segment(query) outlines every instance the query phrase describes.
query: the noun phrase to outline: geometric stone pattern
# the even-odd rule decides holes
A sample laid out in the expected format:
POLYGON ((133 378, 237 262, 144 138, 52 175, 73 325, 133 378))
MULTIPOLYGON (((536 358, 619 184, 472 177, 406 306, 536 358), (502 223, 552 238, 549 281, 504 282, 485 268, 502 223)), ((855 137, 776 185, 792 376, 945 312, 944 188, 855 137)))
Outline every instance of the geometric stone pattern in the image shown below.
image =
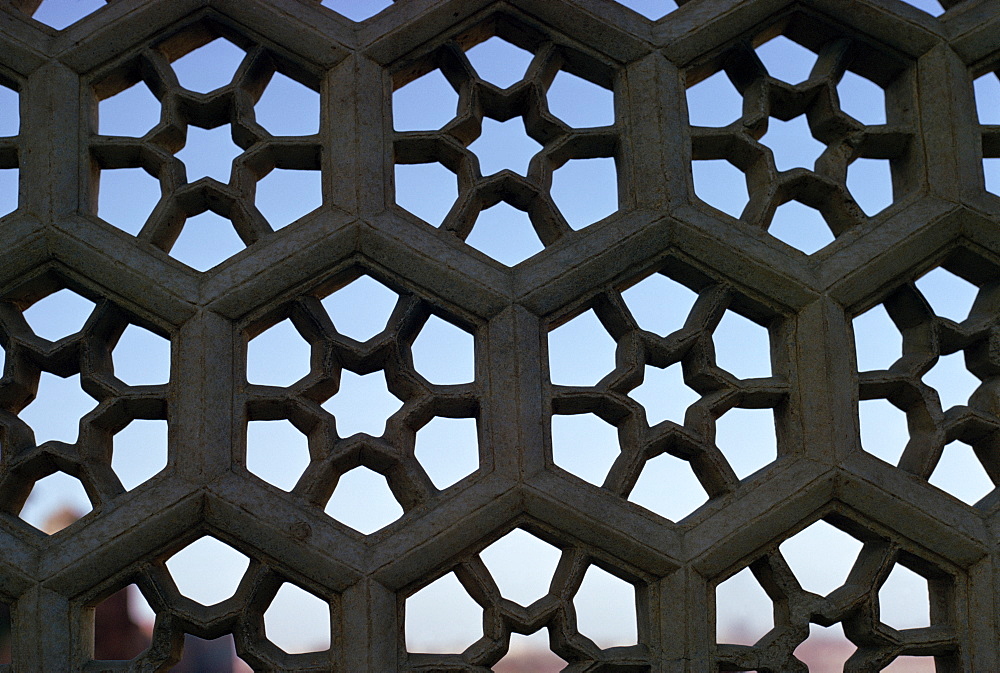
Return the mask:
POLYGON ((1000 157, 1000 127, 978 125, 971 81, 1000 67, 1000 1, 940 0, 948 11, 935 18, 899 0, 690 0, 655 22, 607 0, 405 0, 358 24, 310 0, 117 0, 60 32, 30 19, 37 0, 2 1, 0 82, 20 93, 20 135, 0 141, 0 166, 20 170, 19 208, 0 222, 0 343, 6 355, 0 392, 0 600, 13 608, 13 661, 0 671, 167 671, 180 655, 185 633, 208 639, 232 632, 241 658, 259 671, 486 671, 505 654, 511 635, 544 629, 570 671, 806 671, 793 653, 814 624, 840 624, 857 649, 845 671, 879 671, 899 656, 933 657, 938 671, 1000 671, 1000 490, 969 506, 927 482, 948 441, 969 442, 993 483, 999 481, 998 434, 1000 199, 984 190, 983 157, 1000 157), (405 598, 452 570, 484 612, 484 638, 459 655, 410 654, 404 643, 405 598), (549 383, 546 346, 549 330, 591 308, 617 343, 617 369, 593 388, 569 388, 549 383), (572 598, 589 565, 605 568, 637 589, 638 645, 603 650, 576 630, 572 598), (517 527, 561 549, 562 558, 547 595, 525 608, 501 597, 478 553, 517 527), (820 518, 865 543, 845 584, 824 597, 802 590, 777 546, 820 518), (548 194, 552 170, 570 159, 611 156, 617 162, 619 211, 576 232, 568 228, 548 194), (618 428, 622 452, 603 486, 588 484, 552 463, 551 413, 595 413, 618 428), (179 594, 164 564, 172 554, 208 534, 251 559, 234 597, 207 608, 179 594), (151 648, 131 662, 93 662, 93 606, 134 582, 158 615, 151 648), (478 419, 480 469, 445 490, 435 489, 413 457, 413 433, 436 415, 478 419), (404 403, 381 437, 340 437, 322 402, 335 395, 342 368, 361 374, 384 369, 388 387, 404 403), (285 581, 331 604, 331 648, 318 654, 286 654, 264 637, 263 613, 285 581), (285 418, 309 437, 310 465, 292 493, 272 487, 246 470, 246 422, 285 418), (679 523, 667 520, 625 500, 645 461, 665 451, 690 463, 710 499, 679 523), (96 403, 74 444, 36 441, 19 413, 33 398, 41 372, 74 376, 96 403), (471 384, 435 387, 414 373, 409 346, 430 315, 443 317, 475 335, 476 376, 471 384), (323 514, 339 475, 360 464, 383 475, 405 512, 395 523, 365 536, 323 514), (715 586, 748 566, 775 605, 774 628, 753 646, 715 643, 715 586), (363 273, 401 294, 387 330, 364 344, 342 337, 317 301, 363 273), (245 376, 248 339, 288 317, 312 347, 312 372, 288 389, 251 386, 245 376), (713 421, 734 407, 774 408, 778 459, 741 481, 714 443, 713 421), (502 200, 527 213, 545 249, 510 269, 464 244, 478 211, 502 200), (136 237, 96 217, 100 169, 140 167, 159 180, 162 200, 136 237), (254 121, 253 102, 275 71, 321 93, 320 131, 313 136, 274 137, 254 121), (459 174, 459 203, 438 229, 394 204, 394 164, 439 162, 459 174), (110 469, 110 437, 133 419, 168 420, 169 462, 160 474, 127 492, 110 469), (394 132, 390 92, 440 67, 460 96, 458 116, 439 132, 394 132), (659 271, 700 295, 684 327, 668 336, 641 331, 620 299, 623 289, 659 271), (284 228, 272 227, 253 205, 254 183, 275 167, 322 171, 323 206, 284 228), (95 509, 61 532, 46 537, 16 516, 34 482, 58 470, 81 479, 95 509), (484 178, 467 151, 484 119, 524 118, 527 131, 542 147, 525 177, 504 173, 484 178), (741 380, 715 365, 711 333, 727 309, 769 329, 772 377, 741 380), (547 113, 544 90, 559 67, 615 93, 615 124, 597 129, 571 129, 547 113), (128 386, 115 377, 111 351, 127 324, 137 324, 171 340, 171 381, 163 386, 128 386), (186 218, 209 210, 229 220, 247 248, 202 274, 168 256, 186 218), (699 398, 681 423, 647 424, 641 407, 627 396, 649 366, 678 363, 699 398), (221 36, 248 53, 232 83, 205 95, 181 89, 169 62, 221 36), (162 104, 161 122, 139 139, 97 135, 97 102, 142 80, 162 104), (240 150, 229 183, 188 179, 178 159, 188 128, 227 125, 240 150), (895 630, 879 619, 878 590, 897 562, 929 580, 930 627, 895 630), (910 440, 897 466, 882 462, 859 445, 858 399, 885 398, 908 414, 910 440), (882 303, 903 335, 903 356, 887 370, 857 373, 851 319, 882 303), (53 343, 33 335, 21 312, 62 287, 94 300, 97 308, 81 332, 53 343), (693 192, 691 160, 724 158, 746 173, 750 202, 739 220, 702 203, 693 192), (770 118, 802 116, 826 149, 815 167, 778 172, 760 139, 770 118), (744 98, 743 118, 722 129, 691 128, 684 89, 723 70, 744 98), (526 79, 505 91, 479 80, 463 51, 495 35, 535 54, 526 79), (821 211, 836 240, 810 256, 766 233, 773 209, 792 199, 821 211), (981 288, 972 314, 961 324, 936 316, 911 282, 938 265, 981 288), (890 160, 894 201, 885 211, 866 217, 845 186, 846 167, 860 157, 890 160), (812 77, 794 86, 769 78, 751 48, 779 33, 819 55, 812 77), (921 377, 940 356, 960 351, 981 385, 966 405, 944 409, 921 377), (839 110, 835 83, 847 69, 886 91, 886 125, 865 127, 839 110))

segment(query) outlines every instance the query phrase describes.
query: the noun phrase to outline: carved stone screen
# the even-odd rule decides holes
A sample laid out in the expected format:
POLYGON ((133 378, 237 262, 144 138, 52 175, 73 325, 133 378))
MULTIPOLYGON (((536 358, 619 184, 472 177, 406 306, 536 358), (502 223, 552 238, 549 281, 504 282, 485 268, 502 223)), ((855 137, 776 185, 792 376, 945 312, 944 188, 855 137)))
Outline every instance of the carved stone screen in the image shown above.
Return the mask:
MULTIPOLYGON (((0 622, 10 626, 10 653, 0 672, 180 671, 182 651, 224 637, 253 671, 500 671, 513 641, 536 633, 568 672, 999 671, 1000 409, 1000 92, 1000 2, 990 0, 684 0, 647 3, 649 17, 611 0, 404 0, 364 13, 362 0, 113 0, 69 25, 46 26, 42 13, 77 0, 3 0, 0 4, 0 186, 17 198, 0 224, 0 622), (441 652, 410 642, 421 591, 438 581, 452 583, 482 617, 478 639, 441 652), (318 600, 328 643, 306 654, 283 649, 266 615, 284 591, 318 600), (25 505, 36 486, 54 476, 83 486, 91 511, 50 536, 32 524, 25 505), (604 643, 582 617, 585 579, 599 574, 625 598, 635 631, 632 643, 604 643), (101 614, 127 586, 157 615, 148 646, 122 654, 105 645, 101 614), (514 539, 551 551, 540 592, 524 600, 508 591, 491 564, 492 550, 514 539), (180 569, 205 544, 231 553, 241 576, 220 598, 192 595, 182 577, 215 577, 211 564, 180 569), (716 617, 744 599, 729 580, 753 584, 765 603, 767 628, 750 638, 728 637, 716 617), (857 548, 844 572, 816 589, 791 542, 809 539, 820 562, 837 535, 857 548), (495 168, 476 142, 511 121, 532 149, 522 167, 495 168), (808 664, 802 643, 826 628, 842 631, 851 648, 837 669, 808 664), (153 469, 137 477, 124 466, 124 437, 147 426, 164 436, 161 459, 151 439, 136 444, 153 469), (905 574, 922 595, 923 612, 898 620, 886 588, 905 574), (35 314, 58 299, 84 305, 75 328, 51 333, 35 314), (222 168, 194 172, 187 151, 206 134, 220 134, 232 151, 211 157, 222 168), (639 494, 686 488, 701 494, 688 509, 655 512, 639 494), (524 60, 512 80, 494 77, 487 43, 512 49, 524 60), (351 522, 380 488, 400 511, 385 522, 351 522), (231 70, 187 68, 185 59, 204 48, 236 53, 231 70), (446 101, 440 117, 401 121, 403 105, 419 98, 446 101), (809 161, 783 155, 770 133, 799 128, 809 161), (385 310, 365 331, 341 301, 355 295, 385 310), (81 418, 60 395, 46 413, 34 406, 58 386, 71 387, 84 404, 81 418), (390 404, 384 419, 367 421, 373 381, 390 404), (939 477, 956 459, 958 484, 984 481, 971 498, 939 477), (449 422, 465 430, 466 443, 432 439, 449 422), (611 188, 618 203, 589 210, 592 193, 611 188), (68 418, 68 433, 52 435, 41 426, 68 418), (444 207, 421 200, 443 183, 444 207)), ((516 573, 538 576, 544 569, 527 555, 516 573)))

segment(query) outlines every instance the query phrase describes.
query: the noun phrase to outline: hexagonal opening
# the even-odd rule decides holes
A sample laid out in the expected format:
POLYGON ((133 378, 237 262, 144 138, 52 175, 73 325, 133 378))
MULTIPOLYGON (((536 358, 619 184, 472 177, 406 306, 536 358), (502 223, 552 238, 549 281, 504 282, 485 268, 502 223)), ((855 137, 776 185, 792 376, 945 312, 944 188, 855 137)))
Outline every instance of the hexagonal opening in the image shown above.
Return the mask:
POLYGON ((715 606, 716 642, 723 643, 751 646, 772 629, 774 624, 773 616, 774 605, 748 566, 719 584, 715 587, 715 606))
POLYGON ((385 9, 392 6, 393 0, 322 0, 322 5, 353 21, 359 22, 372 17, 376 15, 385 9))
POLYGON ((180 85, 190 91, 198 93, 209 93, 230 83, 246 55, 242 49, 225 38, 218 37, 174 60, 171 65, 180 85))
POLYGON ((650 19, 654 20, 659 19, 677 9, 677 3, 673 0, 614 0, 619 4, 628 8, 650 19))
POLYGON ((930 626, 930 606, 928 580, 902 565, 896 563, 878 592, 879 618, 881 622, 895 629, 921 628, 930 626))
POLYGON ((109 136, 141 137, 160 122, 161 114, 161 103, 142 80, 98 103, 98 133, 109 136))
POLYGON ((365 535, 373 533, 393 523, 402 516, 403 510, 390 489, 386 477, 363 466, 359 466, 347 472, 340 477, 333 493, 324 510, 327 515, 365 535))
POLYGON ((94 309, 94 302, 69 289, 63 288, 42 298, 23 311, 24 317, 34 334, 42 338, 53 342, 81 331, 94 309))
POLYGON ((996 487, 970 445, 958 441, 953 441, 945 446, 941 457, 929 479, 930 483, 969 505, 973 505, 992 492, 996 487))
POLYGON ((558 385, 575 386, 592 386, 597 383, 615 368, 615 355, 617 344, 600 322, 593 310, 589 309, 566 322, 557 326, 548 333, 548 357, 549 375, 551 382, 558 385))
POLYGON ((975 79, 973 83, 979 124, 990 125, 1000 124, 1000 77, 993 72, 989 72, 975 79))
POLYGON ((342 437, 348 437, 357 433, 363 433, 378 438, 385 432, 386 422, 402 405, 401 401, 389 391, 385 372, 380 370, 367 375, 359 375, 347 370, 342 370, 340 378, 340 385, 337 393, 321 405, 324 409, 335 416, 338 434, 342 437))
POLYGON ((459 99, 459 95, 439 69, 435 69, 393 91, 392 104, 393 127, 397 131, 426 131, 440 129, 456 116, 459 99))
POLYGON ((824 596, 843 585, 860 552, 863 545, 860 540, 822 520, 818 520, 803 530, 783 541, 779 547, 781 554, 804 590, 824 596))
POLYGON ((641 329, 663 336, 669 335, 683 326, 697 298, 697 294, 686 286, 660 273, 654 273, 622 291, 621 295, 633 317, 641 329))
POLYGON ((170 377, 171 349, 170 340, 143 327, 133 324, 129 324, 115 345, 112 354, 115 376, 130 386, 155 385, 168 383, 170 377))
POLYGON ((319 597, 293 584, 284 582, 264 613, 265 637, 285 653, 295 654, 326 651, 330 648, 331 630, 330 605, 319 597))
POLYGON ((512 633, 510 637, 510 645, 506 655, 491 668, 496 673, 518 673, 522 671, 531 671, 541 673, 547 673, 565 670, 567 662, 550 650, 548 629, 541 629, 527 636, 516 633, 512 633))
POLYGON ((809 637, 796 648, 793 653, 795 657, 807 665, 809 671, 844 671, 844 664, 857 648, 844 634, 842 625, 838 622, 829 627, 825 627, 815 624, 809 624, 809 637))
POLYGON ((864 125, 880 125, 886 123, 885 92, 879 85, 868 79, 847 70, 837 84, 837 91, 840 110, 864 125))
POLYGON ((32 14, 32 18, 42 23, 58 30, 64 29, 91 14, 99 10, 105 6, 107 0, 80 0, 70 3, 60 0, 43 0, 32 14))
POLYGON ((578 230, 618 212, 617 170, 614 158, 571 159, 553 172, 550 194, 558 209, 572 229, 578 230))
POLYGON ((810 50, 783 35, 778 35, 755 48, 755 52, 770 76, 791 84, 797 84, 807 79, 817 59, 817 55, 810 50))
POLYGON ((224 184, 229 183, 233 169, 233 161, 244 151, 233 140, 231 125, 227 124, 211 129, 203 129, 189 124, 187 130, 187 136, 184 148, 174 155, 185 164, 187 183, 192 183, 203 177, 212 178, 224 184))
POLYGON ((394 168, 395 186, 395 203, 431 225, 438 226, 444 221, 458 197, 458 182, 456 174, 438 162, 413 164, 396 164, 394 168))
POLYGON ((898 656, 890 664, 882 669, 882 673, 934 673, 938 670, 934 658, 929 656, 898 656))
POLYGON ((225 671, 235 673, 249 673, 253 670, 236 655, 235 643, 232 634, 226 634, 214 639, 204 639, 185 633, 182 655, 180 661, 170 670, 176 673, 193 671, 225 671))
POLYGON ((207 606, 218 604, 234 595, 249 565, 249 558, 229 545, 211 536, 205 535, 184 547, 166 559, 166 566, 179 592, 185 597, 207 606))
POLYGON ((67 527, 92 510, 93 506, 82 483, 78 478, 58 470, 35 482, 28 497, 19 513, 19 517, 28 524, 49 535, 56 533, 67 527))
POLYGON ((909 438, 906 414, 885 398, 859 401, 860 440, 863 449, 892 465, 898 464, 909 438))
POLYGON ((515 528, 480 552, 479 557, 486 566, 499 589, 502 597, 526 607, 549 593, 549 588, 562 552, 551 544, 520 528, 515 528))
POLYGON ((528 214, 504 202, 500 202, 492 207, 482 210, 478 215, 471 232, 465 239, 465 243, 504 265, 511 267, 542 251, 544 247, 536 232, 528 214))
POLYGON ((100 169, 97 208, 97 216, 113 226, 136 237, 147 221, 161 198, 161 188, 159 180, 142 168, 123 168, 119 169, 100 169))
POLYGON ((483 42, 477 44, 466 51, 467 58, 480 78, 503 89, 509 87, 523 79, 532 60, 533 54, 497 36, 493 36, 483 42))
POLYGON ((123 429, 113 436, 112 468, 127 491, 145 482, 163 470, 168 465, 168 422, 164 420, 134 419, 123 429))
POLYGON ((745 175, 740 169, 725 159, 713 159, 711 160, 693 160, 691 164, 694 191, 698 199, 718 210, 738 219, 749 201, 745 175))
POLYGON ((431 383, 437 385, 444 385, 470 383, 475 380, 475 343, 473 335, 450 322, 432 314, 419 332, 411 347, 415 370, 431 383))
POLYGON ((638 643, 636 593, 634 585, 593 564, 586 569, 582 584, 573 597, 573 604, 576 612, 578 632, 588 637, 602 649, 613 647, 634 645, 638 643))
POLYGON ((731 310, 727 310, 712 334, 712 340, 714 345, 717 365, 740 379, 765 378, 772 375, 770 345, 770 338, 767 328, 731 310))
POLYGON ((937 316, 949 319, 960 323, 968 317, 979 292, 979 287, 942 267, 936 267, 915 281, 916 287, 928 302, 937 316))
POLYGON ((36 396, 30 404, 18 413, 19 417, 31 427, 35 435, 36 445, 40 445, 48 441, 58 441, 73 445, 79 438, 79 421, 97 405, 95 400, 82 390, 79 374, 63 378, 44 371, 40 375, 36 396))
POLYGON ((554 464, 596 486, 601 486, 620 452, 618 441, 617 428, 594 414, 557 415, 553 414, 551 418, 552 448, 554 464))
POLYGON ((98 660, 131 660, 137 657, 147 649, 151 641, 153 621, 145 616, 154 614, 147 601, 134 583, 113 593, 95 606, 93 640, 93 659, 98 660))
POLYGON ((813 254, 833 242, 835 238, 821 211, 795 200, 791 200, 780 205, 776 209, 767 230, 771 236, 806 254, 813 254))
POLYGON ((211 211, 206 211, 200 214, 187 218, 182 230, 168 253, 171 257, 193 269, 202 272, 210 270, 226 261, 247 247, 238 235, 231 221, 211 211))
POLYGON ((473 418, 449 418, 437 416, 417 431, 414 451, 416 457, 436 488, 445 489, 479 469, 479 445, 477 420, 473 418))
POLYGON ((645 365, 642 384, 630 391, 629 396, 643 406, 646 412, 646 420, 650 427, 663 421, 670 421, 682 426, 687 408, 700 399, 701 395, 686 385, 684 381, 682 367, 679 362, 665 368, 661 368, 645 365))
POLYGON ((854 160, 847 168, 847 187, 852 196, 867 216, 873 216, 893 204, 893 193, 890 160, 884 159, 874 159, 860 158, 854 160))
POLYGON ((985 189, 991 193, 1000 196, 1000 158, 983 158, 983 164, 985 184, 985 189))
POLYGON ((4 84, 0 84, 0 137, 12 137, 18 135, 20 118, 19 109, 20 101, 18 92, 14 89, 4 84))
POLYGON ((479 161, 480 174, 488 176, 507 169, 522 176, 527 176, 530 161, 542 147, 539 142, 527 134, 524 117, 516 117, 507 121, 502 122, 489 118, 483 118, 481 135, 467 148, 476 155, 479 161))
POLYGON ((720 70, 714 74, 688 87, 686 93, 689 123, 693 126, 710 127, 724 127, 741 118, 743 113, 743 98, 725 72, 720 70))
POLYGON ((0 216, 4 216, 17 210, 19 203, 19 169, 15 168, 0 169, 0 216))
POLYGON ((384 330, 399 298, 398 294, 370 276, 362 275, 321 300, 338 332, 359 341, 366 341, 384 330))
POLYGON ((317 170, 298 170, 275 168, 257 182, 255 192, 255 206, 273 228, 278 230, 314 211, 323 204, 321 172, 317 170), (296 198, 289 198, 289 194, 294 194, 296 198))
POLYGON ((289 319, 285 319, 252 338, 247 344, 247 381, 252 384, 287 387, 311 373, 311 346, 301 335, 289 319))
MULTIPOLYGON (((945 11, 944 7, 936 0, 901 0, 909 5, 921 10, 935 17, 942 15, 945 11)), ((890 669, 882 669, 886 671, 890 669)), ((909 657, 904 657, 908 659, 909 657)))
POLYGON ((636 484, 628 495, 629 501, 672 521, 681 521, 703 505, 708 499, 707 493, 688 462, 669 454, 663 453, 651 459, 646 460, 636 484))
POLYGON ((740 480, 756 472, 775 460, 777 456, 777 441, 774 414, 772 409, 731 408, 715 421, 716 443, 740 480))
POLYGON ((404 627, 406 650, 413 653, 459 654, 483 637, 483 608, 474 601, 453 572, 449 572, 405 598, 405 620, 404 627))
POLYGON ((256 121, 270 134, 276 136, 308 136, 319 132, 321 108, 319 92, 279 72, 275 71, 254 107, 256 121))
POLYGON ((556 75, 546 94, 549 110, 555 116, 571 127, 578 128, 587 128, 613 125, 615 121, 614 106, 614 95, 611 90, 561 69, 556 75))
POLYGON ((902 335, 891 319, 883 304, 879 304, 854 318, 852 323, 857 361, 859 371, 887 370, 897 360, 902 356, 902 335))
POLYGON ((247 443, 246 464, 248 471, 267 482, 287 492, 291 491, 310 463, 310 456, 307 436, 286 419, 266 421, 249 421, 247 425, 247 443))

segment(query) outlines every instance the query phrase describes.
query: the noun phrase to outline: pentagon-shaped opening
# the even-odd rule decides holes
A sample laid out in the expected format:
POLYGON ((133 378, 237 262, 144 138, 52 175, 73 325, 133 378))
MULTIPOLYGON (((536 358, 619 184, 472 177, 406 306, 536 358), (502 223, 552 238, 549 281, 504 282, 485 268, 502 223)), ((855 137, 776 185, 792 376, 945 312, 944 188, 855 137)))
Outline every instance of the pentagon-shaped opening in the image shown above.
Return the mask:
MULTIPOLYGON (((983 158, 984 183, 986 191, 996 195, 1000 195, 1000 158, 983 158)), ((4 208, 0 208, 1 213, 4 208)))
POLYGON ((727 310, 712 334, 717 365, 740 379, 771 377, 772 372, 770 350, 770 340, 767 328, 731 310, 727 310))
POLYGON ((593 564, 586 569, 582 584, 572 599, 577 618, 577 631, 588 637, 602 649, 612 647, 636 645, 638 641, 636 590, 634 585, 593 564))
POLYGON ((32 15, 34 19, 57 30, 61 30, 92 14, 105 6, 107 0, 76 0, 70 3, 63 0, 43 0, 32 15))
POLYGON ((743 98, 724 71, 719 71, 687 88, 686 93, 689 123, 693 126, 708 127, 724 127, 741 118, 743 113, 743 98))
POLYGON ((247 381, 252 384, 286 387, 291 385, 308 375, 311 369, 311 346, 301 335, 288 318, 259 333, 249 341, 247 347, 247 381))
POLYGON ((132 235, 137 236, 161 198, 161 188, 159 180, 142 168, 125 168, 121 169, 104 169, 100 171, 97 205, 97 216, 113 226, 132 235))
POLYGON ((12 628, 10 604, 0 601, 0 665, 7 664, 11 664, 12 628))
POLYGON ((979 123, 986 125, 995 125, 1000 124, 1000 76, 993 72, 989 72, 974 80, 973 84, 979 123))
POLYGON ((615 355, 617 344, 600 322, 593 310, 588 310, 548 332, 548 354, 549 376, 552 384, 571 386, 592 386, 596 384, 615 368, 615 355))
POLYGON ((331 633, 330 606, 326 601, 294 584, 284 582, 263 614, 265 637, 285 653, 295 654, 326 651, 330 649, 331 633))
POLYGON ((881 622, 895 629, 921 628, 930 626, 930 611, 929 588, 927 579, 898 563, 893 568, 878 592, 879 617, 881 622))
POLYGON ((745 174, 737 167, 724 158, 715 160, 694 160, 691 164, 694 191, 698 199, 718 210, 735 218, 740 217, 749 200, 745 174))
POLYGON ((163 470, 168 465, 168 424, 167 420, 143 419, 134 419, 123 429, 113 436, 112 468, 126 490, 130 490, 145 482, 163 470))
POLYGON ((142 80, 98 103, 98 134, 110 136, 141 137, 160 122, 161 114, 161 103, 142 80))
POLYGON ((494 36, 466 50, 466 56, 480 78, 501 88, 506 88, 520 81, 524 77, 533 57, 532 53, 514 45, 500 37, 494 36))
POLYGON ((129 324, 122 334, 112 352, 115 376, 128 385, 133 386, 166 384, 170 378, 171 347, 170 340, 136 324, 129 324))
POLYGON ((323 203, 321 172, 317 170, 298 170, 275 168, 256 183, 255 204, 258 210, 275 230, 280 229, 319 208, 323 203))
POLYGON ((857 648, 844 634, 842 625, 838 622, 829 627, 825 627, 815 624, 809 624, 809 637, 794 650, 794 656, 802 662, 807 665, 809 671, 844 671, 844 664, 857 648))
POLYGON ((177 588, 182 595, 203 605, 210 606, 221 602, 233 596, 249 565, 249 558, 229 545, 211 536, 205 535, 166 558, 166 566, 177 588))
POLYGON ((335 416, 339 437, 348 437, 357 433, 364 433, 374 437, 379 437, 384 433, 387 420, 401 407, 401 401, 388 391, 385 371, 378 371, 365 375, 358 375, 347 370, 342 370, 339 391, 322 405, 324 409, 335 416))
POLYGON ((246 54, 242 49, 225 38, 219 37, 202 46, 195 49, 175 60, 171 65, 180 85, 186 89, 198 93, 209 93, 230 83, 246 54))
POLYGON ((628 8, 644 16, 649 19, 656 20, 661 18, 673 11, 677 9, 677 3, 673 0, 614 0, 619 4, 628 8))
POLYGON ((531 671, 535 673, 547 673, 565 670, 567 662, 550 650, 548 630, 542 629, 526 636, 513 632, 510 637, 510 645, 507 652, 492 668, 493 673, 519 673, 523 671, 531 671))
POLYGON ((93 506, 80 479, 63 472, 57 471, 35 482, 30 493, 19 514, 20 518, 28 524, 49 535, 59 532, 92 510, 93 506))
POLYGON ((523 176, 527 176, 530 160, 541 149, 541 145, 534 139, 527 135, 522 117, 517 117, 504 122, 500 122, 489 118, 483 118, 481 135, 467 148, 478 157, 481 175, 485 176, 492 175, 506 169, 523 176))
POLYGON ((230 182, 234 159, 244 151, 233 142, 231 126, 227 124, 211 129, 204 129, 191 125, 187 129, 187 137, 183 149, 174 155, 185 164, 187 183, 192 183, 203 177, 208 177, 225 184, 230 182))
POLYGON ((0 137, 12 137, 18 135, 20 118, 19 109, 19 105, 20 101, 18 92, 11 88, 0 84, 0 137))
POLYGON ((34 400, 17 415, 31 427, 35 435, 36 445, 40 445, 48 441, 56 441, 72 444, 78 440, 80 420, 96 406, 96 401, 82 389, 79 374, 64 378, 44 371, 40 375, 37 392, 34 400))
POLYGON ((504 265, 511 267, 516 265, 543 250, 543 246, 530 220, 528 214, 511 206, 505 202, 501 202, 480 212, 477 218, 472 231, 466 239, 465 243, 504 265))
POLYGON ((206 211, 200 214, 187 218, 182 231, 168 253, 171 257, 197 271, 203 272, 214 268, 245 249, 246 245, 238 235, 231 221, 211 211, 206 211))
POLYGON ((488 546, 479 555, 498 587, 502 597, 526 607, 549 593, 549 588, 562 552, 551 544, 520 528, 516 528, 488 546))
POLYGON ((275 72, 254 107, 256 121, 270 134, 276 136, 308 136, 319 132, 321 108, 319 92, 279 72, 275 72))
POLYGON ((416 457, 436 488, 445 489, 479 469, 479 446, 477 422, 475 418, 448 418, 439 416, 434 418, 416 432, 415 449, 416 457))
POLYGON ((407 652, 426 653, 459 654, 483 636, 483 608, 474 601, 453 572, 449 572, 405 598, 405 622, 404 627, 407 652))
POLYGON ((614 104, 614 93, 608 89, 561 69, 556 75, 546 94, 549 111, 568 125, 575 128, 587 128, 613 125, 615 121, 614 104))
POLYGON ((928 302, 936 315, 957 322, 962 322, 968 317, 979 291, 978 287, 953 273, 942 267, 936 267, 915 281, 916 287, 928 302))
POLYGON ((708 499, 707 493, 695 474, 689 462, 669 454, 664 453, 645 461, 638 479, 628 496, 629 501, 672 521, 681 521, 703 505, 708 499))
POLYGON ((994 490, 995 486, 971 447, 963 442, 953 441, 945 446, 941 457, 929 479, 931 484, 970 505, 975 504, 994 490))
POLYGON ((969 399, 982 382, 966 368, 965 363, 964 352, 960 351, 955 353, 940 356, 936 364, 922 377, 922 381, 936 390, 939 396, 942 410, 946 410, 954 406, 968 404, 969 399))
POLYGON ((852 196, 867 216, 875 215, 891 205, 893 200, 891 169, 889 160, 860 158, 855 160, 848 166, 847 175, 847 187, 852 196))
POLYGON ((880 125, 886 123, 886 115, 885 92, 880 86, 868 79, 850 71, 846 71, 841 79, 837 84, 837 91, 840 109, 859 122, 866 125, 880 125))
POLYGON ((617 428, 594 414, 557 415, 553 414, 551 418, 552 448, 553 462, 561 468, 594 485, 601 486, 620 452, 618 441, 617 428))
POLYGON ((902 356, 902 336, 882 304, 879 304, 854 318, 852 323, 858 371, 886 370, 902 356))
MULTIPOLYGON (((942 15, 945 11, 944 7, 936 0, 901 0, 905 3, 936 17, 942 15)), ((886 671, 890 669, 882 669, 886 671)))
POLYGON ((23 311, 24 318, 35 335, 50 341, 56 341, 81 331, 94 309, 94 302, 68 289, 63 288, 42 298, 23 311))
POLYGON ((748 566, 719 584, 715 587, 715 610, 716 642, 722 643, 751 646, 772 629, 774 624, 773 618, 774 608, 773 603, 748 566))
POLYGON ((393 0, 322 0, 322 5, 353 21, 360 22, 376 15, 388 7, 392 6, 393 0))
POLYGON ((628 395, 645 408, 647 423, 652 426, 664 421, 670 421, 682 426, 687 408, 700 399, 702 395, 685 385, 681 363, 676 363, 663 369, 646 364, 642 384, 631 391, 628 395))
POLYGON ((365 535, 373 533, 389 525, 399 519, 404 512, 393 494, 384 476, 363 466, 359 466, 347 472, 340 477, 333 493, 324 510, 326 514, 343 524, 365 535))
POLYGON ((111 594, 95 606, 93 638, 94 660, 131 660, 137 657, 147 649, 151 641, 153 622, 148 619, 137 620, 137 614, 148 614, 153 612, 147 601, 134 583, 111 594))
POLYGON ((398 294, 370 276, 362 275, 321 300, 338 332, 358 341, 366 341, 384 330, 399 298, 398 294))
POLYGON ((291 491, 309 464, 310 460, 308 437, 286 419, 269 421, 249 421, 247 425, 247 443, 246 464, 248 471, 267 482, 287 492, 291 491))
POLYGON ((578 230, 603 219, 618 211, 617 171, 614 158, 572 159, 553 172, 550 193, 555 204, 572 229, 578 230))
POLYGON ((394 169, 395 197, 396 204, 431 225, 438 226, 443 222, 458 197, 458 182, 456 174, 438 162, 414 164, 396 164, 394 169))
POLYGON ((392 108, 393 126, 396 131, 427 131, 440 129, 456 117, 459 99, 458 94, 439 69, 435 69, 424 75, 407 83, 394 91, 392 97, 392 108))
POLYGON ((641 329, 663 336, 669 335, 683 326, 697 298, 697 294, 686 286, 660 273, 655 273, 641 280, 622 292, 622 297, 633 317, 641 329))
POLYGON ((898 464, 909 438, 906 414, 884 398, 861 400, 859 404, 860 438, 862 449, 892 465, 898 464))
POLYGON ((232 634, 226 634, 214 639, 207 640, 185 633, 184 638, 183 651, 180 661, 171 669, 171 673, 181 673, 207 671, 233 673, 251 673, 251 667, 241 660, 236 654, 235 643, 232 634))
POLYGON ((817 55, 805 47, 782 35, 778 35, 755 48, 756 53, 771 77, 792 84, 797 84, 807 79, 817 59, 817 55))
POLYGON ((818 520, 800 532, 783 541, 778 548, 803 589, 824 596, 843 585, 862 548, 862 542, 854 537, 822 520, 818 520))
POLYGON ((816 252, 833 242, 835 238, 825 219, 820 211, 795 200, 791 200, 778 206, 768 228, 768 233, 775 238, 808 255, 816 252))
POLYGON ((470 383, 475 380, 475 342, 472 334, 435 315, 431 315, 418 334, 411 348, 414 366, 417 372, 434 385, 442 385, 470 383))
POLYGON ((8 168, 4 169, 0 169, 0 217, 11 213, 18 209, 19 201, 19 169, 15 168, 8 168))
POLYGON ((774 414, 772 409, 757 409, 731 408, 716 420, 716 443, 739 478, 743 479, 756 472, 775 460, 777 456, 777 443, 774 414))
POLYGON ((881 669, 882 673, 936 673, 938 669, 935 662, 935 658, 930 656, 914 656, 905 655, 896 657, 888 666, 881 669))
POLYGON ((826 148, 826 145, 814 138, 805 115, 800 115, 786 122, 773 117, 768 120, 767 133, 758 141, 770 149, 774 158, 775 167, 779 172, 801 167, 812 171, 816 161, 826 148))

